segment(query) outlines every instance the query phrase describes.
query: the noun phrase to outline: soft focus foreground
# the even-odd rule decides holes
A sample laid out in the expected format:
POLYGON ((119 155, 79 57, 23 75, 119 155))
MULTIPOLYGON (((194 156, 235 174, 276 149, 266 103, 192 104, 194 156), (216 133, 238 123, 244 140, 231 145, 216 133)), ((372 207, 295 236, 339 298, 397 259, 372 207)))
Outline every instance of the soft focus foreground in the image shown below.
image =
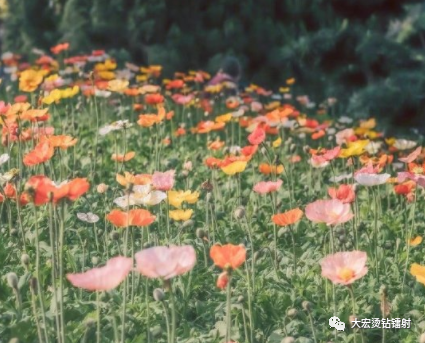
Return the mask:
POLYGON ((161 79, 161 66, 118 65, 102 50, 85 55, 67 56, 68 44, 60 44, 31 64, 12 54, 3 55, 4 75, 1 86, 0 121, 2 128, 0 163, 1 240, 0 247, 0 342, 94 342, 272 342, 418 342, 424 330, 425 269, 422 250, 425 174, 425 154, 418 136, 412 140, 384 136, 374 118, 356 121, 336 109, 337 99, 329 98, 316 107, 306 95, 294 93, 292 86, 298 81, 289 78, 277 94, 253 84, 235 96, 229 96, 228 84, 207 85, 211 76, 202 71, 176 72, 173 79, 161 79), (330 328, 330 317, 339 317, 345 324, 345 331, 330 328))

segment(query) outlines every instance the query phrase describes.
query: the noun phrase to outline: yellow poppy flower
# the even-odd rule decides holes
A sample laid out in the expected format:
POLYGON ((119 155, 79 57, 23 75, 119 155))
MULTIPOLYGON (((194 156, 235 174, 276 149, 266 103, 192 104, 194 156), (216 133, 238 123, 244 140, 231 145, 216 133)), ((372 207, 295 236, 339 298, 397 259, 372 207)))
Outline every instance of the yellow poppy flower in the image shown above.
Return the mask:
POLYGON ((108 82, 108 90, 115 92, 123 92, 128 86, 130 81, 126 80, 115 79, 108 82))
POLYGON ((414 247, 419 245, 422 241, 422 237, 420 236, 418 236, 414 238, 409 240, 409 245, 414 247))
POLYGON ((180 208, 183 202, 186 202, 190 204, 193 204, 197 202, 199 197, 199 192, 193 192, 193 194, 190 190, 184 191, 179 190, 181 191, 170 190, 167 194, 169 204, 173 206, 173 207, 180 208))
POLYGON ((425 285, 425 266, 422 266, 418 264, 414 263, 415 264, 412 264, 410 271, 411 274, 416 277, 416 281, 417 281, 425 285))
POLYGON ((283 93, 287 93, 291 90, 290 89, 289 87, 280 87, 279 90, 279 92, 283 93))
POLYGON ((339 157, 346 158, 353 156, 357 156, 360 155, 365 152, 365 147, 369 144, 369 140, 359 140, 357 141, 348 143, 348 147, 345 149, 341 149, 341 153, 340 153, 339 157))
POLYGON ((216 117, 215 121, 218 123, 223 122, 225 123, 230 121, 232 118, 232 114, 230 113, 222 115, 221 115, 217 117, 216 117))
POLYGON ((226 174, 231 176, 244 171, 247 165, 247 162, 245 161, 236 161, 224 167, 221 167, 221 170, 226 174))
POLYGON ((362 121, 360 124, 360 127, 366 129, 372 129, 376 127, 376 122, 375 118, 370 118, 370 119, 366 121, 362 121))
POLYGON ((42 82, 43 80, 44 73, 36 70, 29 69, 24 71, 20 74, 19 81, 19 89, 22 91, 27 92, 31 92, 35 91, 42 82))
POLYGON ((193 210, 191 209, 187 209, 189 210, 170 210, 169 213, 170 218, 176 221, 185 221, 190 219, 193 213, 193 210))
POLYGON ((280 147, 282 143, 282 139, 280 138, 276 139, 276 140, 272 142, 272 146, 275 148, 276 148, 280 147))

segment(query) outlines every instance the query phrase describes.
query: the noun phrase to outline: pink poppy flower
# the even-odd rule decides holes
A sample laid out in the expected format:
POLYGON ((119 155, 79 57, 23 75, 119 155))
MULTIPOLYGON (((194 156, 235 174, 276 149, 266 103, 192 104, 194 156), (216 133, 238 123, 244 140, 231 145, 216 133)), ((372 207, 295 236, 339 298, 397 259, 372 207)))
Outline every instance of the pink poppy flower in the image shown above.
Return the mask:
POLYGON ((423 147, 419 147, 416 149, 411 153, 407 156, 405 157, 399 158, 400 161, 406 163, 411 163, 421 154, 422 148, 423 147))
POLYGON ((330 162, 320 155, 314 155, 310 158, 309 163, 315 168, 323 168, 329 165, 330 162))
POLYGON ((171 247, 162 246, 154 247, 143 250, 135 254, 136 262, 136 269, 143 275, 149 278, 161 278, 166 280, 178 275, 181 275, 191 270, 194 266, 196 262, 196 253, 193 247, 189 245, 184 246, 169 246, 171 247))
POLYGON ((94 268, 83 273, 73 274, 67 274, 66 276, 73 286, 85 289, 91 291, 108 291, 115 288, 127 277, 133 266, 133 259, 119 256, 110 259, 104 267, 94 268))
POLYGON ((187 95, 178 94, 174 94, 173 96, 172 94, 172 98, 176 104, 185 105, 189 103, 193 100, 194 96, 193 94, 187 95))
POLYGON ((342 148, 338 146, 334 148, 326 151, 322 156, 322 157, 328 161, 330 161, 338 157, 340 153, 341 149, 342 148))
POLYGON ((397 178, 397 182, 400 183, 404 182, 407 179, 409 179, 413 181, 418 185, 425 188, 425 175, 416 174, 409 172, 399 172, 397 178))
POLYGON ((156 190, 167 191, 171 189, 174 185, 174 182, 175 170, 168 170, 170 171, 163 172, 159 172, 157 171, 153 174, 152 179, 152 183, 156 190))
POLYGON ((360 251, 353 251, 351 252, 339 252, 335 254, 326 256, 320 263, 322 270, 322 276, 327 278, 335 284, 349 285, 366 275, 369 269, 365 266, 367 259, 367 253, 360 251))
POLYGON ((343 223, 348 221, 352 219, 354 215, 351 211, 349 204, 345 204, 341 201, 337 199, 332 199, 330 200, 318 200, 306 206, 305 213, 308 219, 316 223, 325 223, 329 226, 330 225, 335 225, 343 223))
POLYGON ((355 134, 353 129, 350 128, 337 132, 335 135, 337 145, 341 145, 348 142, 355 140, 356 138, 355 134))
POLYGON ((265 130, 259 126, 257 126, 255 130, 248 136, 248 141, 253 145, 258 145, 260 144, 265 140, 266 136, 265 130))
POLYGON ((256 184, 253 188, 254 191, 260 194, 264 194, 273 192, 278 190, 281 186, 283 182, 282 180, 277 180, 276 182, 268 181, 267 182, 263 181, 256 184))
POLYGON ((364 167, 363 167, 355 172, 354 175, 355 176, 359 174, 375 174, 379 173, 380 169, 378 164, 375 168, 373 165, 372 161, 369 161, 367 165, 364 167))
POLYGON ((386 183, 388 179, 389 179, 391 175, 386 173, 385 174, 381 174, 361 173, 357 173, 359 174, 355 174, 354 179, 360 184, 366 186, 371 186, 380 185, 386 183))
POLYGON ((329 187, 328 192, 329 196, 333 199, 337 199, 343 202, 344 203, 350 203, 354 201, 356 196, 354 190, 354 186, 352 185, 347 185, 343 184, 338 187, 339 188, 329 187))

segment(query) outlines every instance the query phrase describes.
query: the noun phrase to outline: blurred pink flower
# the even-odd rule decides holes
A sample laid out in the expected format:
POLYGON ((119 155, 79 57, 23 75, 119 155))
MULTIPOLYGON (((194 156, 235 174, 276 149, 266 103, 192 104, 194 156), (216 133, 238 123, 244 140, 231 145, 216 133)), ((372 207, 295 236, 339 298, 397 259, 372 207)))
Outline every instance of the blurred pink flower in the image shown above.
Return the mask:
POLYGON ((253 145, 258 145, 260 144, 265 140, 266 136, 265 130, 259 126, 257 126, 255 130, 248 136, 248 141, 253 145))
POLYGON ((399 160, 405 163, 410 163, 414 161, 421 153, 422 149, 422 147, 420 146, 407 156, 405 157, 399 158, 399 160))
POLYGON ((337 132, 335 135, 337 145, 341 145, 348 142, 355 140, 356 137, 353 129, 350 128, 337 132))
POLYGON ((409 172, 399 172, 397 178, 397 182, 400 183, 404 182, 407 179, 409 179, 413 181, 418 185, 425 188, 425 175, 416 174, 409 172))
POLYGON ((152 179, 152 183, 156 190, 167 191, 171 189, 174 185, 174 182, 175 170, 168 170, 170 171, 163 172, 159 172, 157 171, 153 174, 152 179))
POLYGON ((281 186, 283 182, 282 180, 277 180, 276 182, 270 181, 263 181, 256 184, 253 188, 254 191, 260 194, 264 194, 273 192, 278 190, 281 186))
POLYGON ((73 286, 92 291, 108 291, 115 288, 127 277, 133 266, 133 259, 119 256, 110 259, 104 267, 94 268, 83 273, 73 274, 67 274, 66 276, 73 286))
POLYGON ((149 278, 161 278, 165 280, 169 279, 175 276, 183 274, 191 270, 194 266, 196 262, 196 253, 193 247, 189 245, 184 246, 169 246, 171 247, 162 246, 154 247, 143 250, 135 254, 136 262, 136 269, 143 275, 149 278))
POLYGON ((192 94, 186 95, 178 94, 174 94, 173 96, 172 94, 172 98, 176 104, 185 105, 189 103, 194 99, 194 95, 192 94))
POLYGON ((326 151, 322 156, 322 157, 328 161, 330 161, 338 157, 340 153, 341 149, 338 145, 337 147, 334 148, 326 151))
POLYGON ((337 199, 343 202, 344 203, 350 203, 354 201, 355 199, 354 185, 347 185, 343 184, 338 187, 339 188, 329 187, 328 192, 329 196, 333 199, 337 199))
POLYGON ((349 204, 345 204, 341 201, 336 199, 329 200, 318 200, 312 203, 308 204, 305 210, 306 217, 310 220, 317 223, 325 223, 328 225, 335 225, 343 223, 348 221, 354 217, 353 213, 351 211, 349 204))
POLYGON ((327 278, 335 284, 349 285, 367 274, 368 269, 365 265, 367 260, 367 253, 360 251, 354 251, 350 252, 339 252, 335 254, 326 256, 320 263, 322 270, 322 276, 327 278))

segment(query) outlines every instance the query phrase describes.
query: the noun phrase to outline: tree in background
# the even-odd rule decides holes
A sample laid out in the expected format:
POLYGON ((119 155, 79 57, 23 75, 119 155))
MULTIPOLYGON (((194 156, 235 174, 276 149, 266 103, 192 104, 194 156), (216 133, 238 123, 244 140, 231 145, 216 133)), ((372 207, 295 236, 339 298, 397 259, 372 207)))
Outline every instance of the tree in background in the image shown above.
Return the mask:
POLYGON ((166 74, 198 68, 215 72, 224 56, 231 54, 239 58, 244 68, 245 79, 272 88, 282 85, 287 77, 296 77, 298 88, 317 101, 330 96, 337 97, 350 114, 385 116, 389 122, 415 124, 424 109, 425 79, 425 6, 418 0, 289 0, 244 0, 33 0, 29 1, 9 0, 10 14, 6 20, 5 44, 8 49, 27 52, 34 46, 46 49, 59 42, 69 41, 75 53, 100 48, 115 50, 115 56, 130 57, 139 64, 162 64, 166 74))

